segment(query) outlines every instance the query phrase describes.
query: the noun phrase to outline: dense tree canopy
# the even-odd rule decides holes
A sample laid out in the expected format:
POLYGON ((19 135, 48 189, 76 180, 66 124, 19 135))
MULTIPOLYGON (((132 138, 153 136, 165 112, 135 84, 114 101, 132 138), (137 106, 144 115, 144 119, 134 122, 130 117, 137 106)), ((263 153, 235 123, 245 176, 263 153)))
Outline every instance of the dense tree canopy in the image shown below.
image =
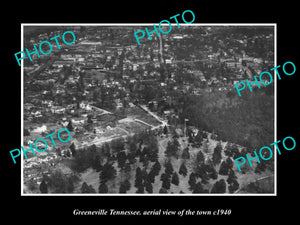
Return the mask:
POLYGON ((102 170, 101 170, 99 178, 100 178, 100 184, 105 183, 109 180, 114 179, 116 176, 116 171, 114 167, 109 163, 107 162, 102 168, 102 170))
POLYGON ((179 169, 179 174, 184 176, 184 178, 187 174, 187 169, 184 163, 182 163, 179 169))
POLYGON ((211 190, 211 193, 225 193, 226 191, 226 183, 224 179, 222 179, 216 182, 211 190))
POLYGON ((213 159, 212 157, 213 161, 213 164, 216 165, 220 163, 222 158, 221 152, 222 150, 222 148, 220 144, 218 144, 215 148, 213 154, 213 159))

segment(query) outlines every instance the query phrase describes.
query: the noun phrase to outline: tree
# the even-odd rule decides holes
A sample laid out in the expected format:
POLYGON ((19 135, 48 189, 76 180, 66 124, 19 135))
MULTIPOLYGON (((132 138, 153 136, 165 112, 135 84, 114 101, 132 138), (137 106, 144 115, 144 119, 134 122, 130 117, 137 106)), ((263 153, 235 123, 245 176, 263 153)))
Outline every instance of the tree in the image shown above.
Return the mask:
POLYGON ((233 180, 233 182, 229 185, 228 189, 229 191, 229 193, 234 193, 237 189, 238 191, 239 186, 239 182, 238 184, 237 180, 233 180))
POLYGON ((188 137, 188 141, 189 143, 193 143, 195 142, 194 138, 195 140, 193 133, 192 132, 188 132, 189 130, 188 128, 187 131, 188 137))
POLYGON ((222 158, 221 151, 222 151, 222 147, 219 143, 215 148, 214 150, 212 160, 213 158, 213 164, 216 165, 220 163, 222 158))
POLYGON ((45 181, 43 180, 41 183, 39 189, 40 187, 40 192, 43 193, 48 193, 48 187, 45 181))
POLYGON ((148 156, 147 154, 142 154, 140 157, 140 161, 142 164, 144 168, 148 166, 149 165, 148 156))
POLYGON ((54 193, 72 193, 74 189, 74 187, 73 182, 74 182, 78 181, 78 177, 74 175, 67 175, 63 174, 60 170, 55 170, 50 176, 47 183, 47 186, 51 187, 54 191, 54 193))
POLYGON ((221 175, 228 175, 229 169, 226 162, 224 161, 223 160, 220 166, 219 173, 221 175))
POLYGON ((147 179, 147 180, 152 183, 156 182, 155 181, 156 172, 155 172, 152 168, 148 174, 147 179))
POLYGON ((188 183, 190 187, 190 190, 193 190, 196 184, 196 176, 193 172, 191 173, 190 174, 189 178, 188 183))
POLYGON ((166 189, 167 191, 170 187, 170 178, 171 174, 163 173, 162 172, 160 179, 162 182, 162 187, 166 189))
POLYGON ((100 193, 108 193, 108 188, 106 184, 105 183, 101 183, 99 186, 98 191, 100 193))
POLYGON ((177 139, 173 139, 172 143, 170 140, 168 143, 166 149, 164 153, 165 153, 166 157, 170 157, 172 156, 176 158, 178 158, 179 150, 179 145, 176 143, 178 143, 177 139))
POLYGON ((227 157, 226 162, 227 165, 229 169, 232 169, 233 165, 233 162, 230 157, 227 157))
POLYGON ((136 193, 144 193, 144 186, 142 184, 138 186, 137 189, 136 193))
POLYGON ((234 144, 231 145, 229 144, 226 145, 226 150, 224 151, 225 155, 229 157, 238 158, 240 154, 238 149, 236 145, 234 144))
POLYGON ((153 193, 153 187, 151 182, 146 179, 144 184, 145 186, 146 191, 149 193, 153 193))
POLYGON ((204 155, 200 149, 199 152, 197 154, 196 159, 196 163, 201 165, 204 164, 205 159, 204 156, 204 155))
POLYGON ((220 167, 219 174, 222 175, 228 175, 230 169, 232 169, 233 165, 233 163, 231 159, 230 158, 229 156, 225 161, 222 162, 220 167))
POLYGON ((159 193, 164 194, 169 192, 164 188, 162 187, 159 191, 159 193))
POLYGON ((141 172, 141 177, 144 182, 146 180, 148 175, 147 170, 146 168, 143 168, 141 172))
POLYGON ((218 174, 215 168, 213 167, 215 166, 211 166, 211 171, 210 169, 209 177, 212 179, 217 179, 218 178, 218 174))
POLYGON ((93 185, 88 185, 86 184, 88 183, 84 182, 81 187, 81 193, 96 193, 95 189, 91 186, 93 185))
POLYGON ((185 148, 184 148, 182 153, 181 158, 186 160, 190 159, 190 157, 189 148, 187 147, 185 148))
POLYGON ((172 176, 171 183, 175 185, 178 185, 179 183, 179 178, 177 173, 175 171, 172 176))
POLYGON ((138 148, 135 153, 135 157, 141 157, 142 153, 140 148, 138 148))
POLYGON ((195 175, 201 178, 201 182, 204 184, 206 184, 208 182, 209 178, 209 177, 205 168, 205 166, 203 163, 202 165, 198 165, 196 168, 195 173, 195 175))
POLYGON ((81 149, 76 151, 76 153, 75 157, 72 158, 71 165, 71 169, 77 172, 82 172, 93 165, 96 156, 96 152, 91 151, 91 148, 89 147, 87 148, 81 149))
POLYGON ((233 181, 237 179, 237 178, 233 170, 231 169, 229 169, 228 178, 227 179, 227 183, 230 184, 233 182, 235 182, 233 181))
POLYGON ((135 152, 129 152, 127 155, 128 163, 130 164, 134 164, 136 161, 135 156, 135 152))
POLYGON ((194 138, 194 142, 198 144, 199 145, 202 143, 203 139, 203 132, 199 130, 197 133, 197 134, 194 138))
POLYGON ((72 141, 72 143, 69 147, 71 151, 73 157, 77 156, 76 155, 76 151, 74 143, 72 141))
POLYGON ((66 184, 67 182, 66 189, 67 193, 73 193, 74 189, 74 185, 72 180, 70 177, 68 178, 66 184))
MULTIPOLYGON (((241 155, 243 155, 243 156, 247 154, 249 152, 247 148, 246 147, 241 150, 241 155)), ((224 150, 224 152, 225 152, 225 151, 224 150)))
POLYGON ((170 174, 162 173, 160 177, 161 182, 162 181, 167 179, 170 178, 170 174))
POLYGON ((102 147, 104 156, 108 157, 108 159, 111 155, 110 154, 111 150, 109 145, 106 141, 102 147))
POLYGON ((60 148, 56 148, 56 151, 55 149, 57 156, 62 156, 61 151, 61 149, 60 148))
POLYGON ((97 151, 97 148, 95 144, 92 145, 88 147, 90 148, 88 150, 94 153, 97 151))
POLYGON ((226 191, 226 184, 224 179, 222 179, 218 181, 213 185, 213 187, 211 191, 211 193, 225 193, 226 191))
POLYGON ((87 118, 87 123, 90 125, 93 123, 92 116, 93 115, 88 115, 87 118))
POLYGON ((130 173, 131 171, 131 166, 129 162, 127 162, 124 167, 124 172, 126 173, 130 173))
POLYGON ((66 150, 66 155, 67 157, 71 157, 70 151, 68 150, 66 150))
POLYGON ((143 139, 144 145, 146 145, 150 150, 154 149, 158 149, 158 142, 155 135, 154 134, 150 132, 151 133, 149 133, 146 135, 145 136, 143 139))
POLYGON ((96 191, 93 187, 92 185, 87 186, 89 187, 89 193, 96 193, 96 191))
POLYGON ((146 163, 146 161, 151 160, 149 161, 153 162, 157 161, 158 157, 158 153, 159 149, 158 148, 158 144, 156 138, 154 136, 150 135, 150 136, 144 139, 144 144, 146 145, 143 149, 142 153, 140 155, 140 161, 146 163))
MULTIPOLYGON (((178 149, 180 146, 180 144, 178 140, 178 137, 174 137, 173 140, 174 147, 175 145, 178 149)), ((177 134, 177 133, 176 132, 176 134, 177 134)))
POLYGON ((141 186, 143 182, 142 175, 142 170, 138 167, 137 166, 135 177, 135 185, 133 186, 137 187, 141 186))
POLYGON ((166 136, 168 133, 168 129, 166 125, 165 125, 163 129, 163 132, 166 136))
POLYGON ((96 172, 99 172, 102 168, 101 162, 100 162, 101 160, 99 155, 96 155, 94 159, 93 159, 91 164, 92 168, 96 170, 96 172))
POLYGON ((31 179, 27 182, 27 186, 30 191, 37 191, 38 186, 37 186, 36 182, 32 179, 31 179))
POLYGON ((117 138, 119 139, 113 139, 115 140, 111 141, 111 149, 115 152, 119 152, 124 150, 125 148, 124 144, 124 140, 121 138, 117 138))
POLYGON ((70 119, 69 122, 67 126, 67 128, 69 131, 73 131, 74 129, 73 128, 72 121, 70 119))
POLYGON ((135 154, 136 150, 137 152, 137 147, 135 142, 132 140, 131 140, 128 145, 129 151, 131 153, 135 154))
POLYGON ((24 136, 30 136, 30 134, 29 129, 24 129, 24 136))
POLYGON ((119 190, 119 193, 125 193, 129 190, 131 185, 130 182, 126 179, 125 181, 121 183, 119 190))
POLYGON ((155 176, 158 175, 160 170, 161 170, 161 166, 158 160, 157 160, 153 166, 152 167, 153 172, 155 176))
POLYGON ((193 189, 193 193, 204 193, 204 192, 201 182, 197 182, 194 186, 193 189))
POLYGON ((126 158, 127 160, 126 155, 127 154, 123 151, 117 153, 117 158, 118 166, 119 168, 123 168, 125 166, 126 158))
POLYGON ((187 174, 187 169, 185 165, 185 163, 182 163, 179 169, 179 174, 184 176, 184 178, 187 174))
POLYGON ((149 160, 152 162, 154 162, 158 160, 158 148, 154 149, 151 149, 150 153, 148 155, 149 160))
POLYGON ((81 187, 81 193, 90 193, 88 192, 89 190, 88 186, 86 182, 84 182, 81 187))
POLYGON ((114 179, 116 176, 116 171, 114 167, 108 162, 102 167, 102 169, 99 176, 100 180, 100 183, 105 183, 109 180, 114 179))
POLYGON ((167 190, 171 189, 170 188, 171 183, 170 182, 170 178, 169 177, 165 177, 167 178, 163 179, 162 184, 162 188, 166 189, 167 190))
POLYGON ((169 159, 165 165, 165 173, 171 175, 172 174, 174 170, 172 164, 170 160, 169 159))

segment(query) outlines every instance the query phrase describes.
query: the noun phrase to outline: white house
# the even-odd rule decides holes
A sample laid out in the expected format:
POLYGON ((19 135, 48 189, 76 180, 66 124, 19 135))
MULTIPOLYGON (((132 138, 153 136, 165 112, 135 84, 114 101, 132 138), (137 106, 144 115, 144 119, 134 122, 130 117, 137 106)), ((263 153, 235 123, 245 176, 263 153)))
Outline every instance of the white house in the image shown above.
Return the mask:
POLYGON ((45 125, 40 126, 42 127, 38 127, 33 130, 32 131, 32 132, 41 133, 47 131, 47 126, 45 125))

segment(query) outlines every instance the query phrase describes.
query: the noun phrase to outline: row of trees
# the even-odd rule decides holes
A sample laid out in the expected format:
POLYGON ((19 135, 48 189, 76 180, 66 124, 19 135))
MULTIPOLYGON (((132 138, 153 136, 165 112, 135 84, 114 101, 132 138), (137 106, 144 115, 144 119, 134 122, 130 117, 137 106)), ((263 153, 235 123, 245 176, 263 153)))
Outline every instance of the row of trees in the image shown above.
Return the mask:
POLYGON ((74 189, 74 184, 79 181, 79 178, 74 174, 69 174, 67 175, 63 173, 59 170, 55 170, 48 176, 44 175, 41 183, 39 187, 41 193, 48 193, 50 189, 52 193, 73 193, 74 189))
POLYGON ((135 172, 135 181, 134 185, 137 189, 136 193, 144 193, 144 190, 151 194, 153 191, 152 182, 153 184, 155 180, 155 176, 157 176, 161 167, 158 161, 158 144, 156 139, 154 135, 150 134, 143 133, 138 136, 134 136, 127 139, 126 150, 123 142, 117 141, 111 143, 110 147, 115 157, 110 156, 109 160, 106 163, 101 169, 99 177, 100 179, 99 193, 108 193, 107 181, 112 180, 116 177, 116 170, 113 165, 116 160, 117 165, 121 172, 127 173, 127 178, 120 182, 119 193, 126 193, 131 187, 130 180, 130 174, 132 170, 131 165, 135 164, 139 159, 139 162, 143 164, 143 169, 137 168, 135 172), (148 174, 146 169, 150 162, 154 164, 148 174))
MULTIPOLYGON (((137 167, 135 171, 134 185, 137 193, 153 193, 153 184, 158 181, 156 177, 160 174, 161 166, 158 160, 158 145, 156 137, 150 134, 141 134, 143 135, 127 138, 126 144, 122 138, 109 143, 105 144, 98 149, 94 144, 83 150, 76 150, 74 144, 71 144, 70 149, 72 153, 71 168, 78 172, 82 172, 91 167, 99 173, 100 184, 98 190, 99 193, 109 193, 108 182, 115 179, 118 173, 116 167, 119 167, 119 173, 123 173, 127 176, 120 181, 119 192, 126 193, 131 187, 132 166, 138 161, 144 167, 137 167), (151 168, 148 166, 152 164, 151 168)), ((227 176, 228 189, 231 193, 238 189, 239 185, 232 169, 234 163, 230 158, 239 152, 234 146, 228 146, 224 152, 227 156, 226 160, 222 160, 222 147, 219 143, 215 148, 211 159, 207 160, 202 150, 198 151, 195 158, 193 170, 190 175, 185 163, 192 158, 188 146, 182 150, 178 138, 174 135, 172 139, 168 143, 165 152, 166 160, 164 167, 165 171, 161 175, 159 179, 161 183, 160 193, 167 193, 170 189, 171 184, 175 185, 179 185, 180 180, 179 175, 186 177, 189 173, 189 181, 188 179, 189 189, 194 193, 205 193, 209 191, 205 187, 210 179, 215 180, 218 178, 218 174, 227 176), (182 162, 178 170, 175 172, 170 159, 178 160, 180 157, 182 162), (215 167, 220 164, 220 170, 217 172, 215 167)), ((94 193, 91 187, 87 188, 87 184, 83 183, 82 186, 83 193, 94 193)), ((203 133, 198 132, 198 141, 202 140, 201 146, 203 144, 203 133)), ((211 191, 219 190, 218 186, 219 184, 215 183, 215 187, 211 191)))
MULTIPOLYGON (((208 183, 209 179, 217 180, 218 174, 213 165, 212 160, 207 163, 202 163, 196 167, 194 172, 190 173, 188 182, 190 189, 194 193, 207 193, 210 192, 202 187, 208 183), (202 180, 197 182, 198 178, 202 180)), ((136 193, 153 193, 153 185, 155 182, 155 178, 159 173, 161 169, 160 163, 156 160, 148 174, 146 168, 140 169, 142 168, 138 167, 135 172, 135 177, 134 186, 137 190, 136 189, 136 193)), ((164 169, 165 168, 164 172, 160 175, 161 187, 158 193, 166 193, 170 190, 171 184, 175 185, 179 185, 179 175, 186 176, 188 172, 187 168, 184 162, 181 165, 178 172, 174 171, 172 164, 170 160, 165 163, 164 169)), ((239 187, 239 183, 237 182, 237 178, 232 168, 233 164, 230 158, 228 158, 222 162, 220 167, 219 174, 228 176, 227 181, 229 193, 234 193, 239 187)), ((110 179, 114 179, 116 174, 114 168, 110 165, 104 170, 100 173, 100 180, 102 181, 99 187, 99 193, 107 193, 108 189, 105 183, 110 179), (103 171, 107 170, 106 172, 103 171)), ((211 193, 226 193, 226 182, 222 179, 216 182, 211 190, 211 193)), ((126 193, 131 187, 130 181, 127 179, 121 183, 119 193, 126 193)), ((197 158, 201 158, 201 154, 197 153, 197 158)), ((202 159, 195 159, 198 161, 203 162, 202 159)))

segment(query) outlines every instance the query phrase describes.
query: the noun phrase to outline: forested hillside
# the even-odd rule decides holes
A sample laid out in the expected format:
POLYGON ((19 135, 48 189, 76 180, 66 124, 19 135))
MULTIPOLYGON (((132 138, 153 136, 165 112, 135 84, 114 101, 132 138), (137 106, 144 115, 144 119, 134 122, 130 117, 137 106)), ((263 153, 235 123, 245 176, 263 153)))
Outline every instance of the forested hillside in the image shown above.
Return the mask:
POLYGON ((199 128, 209 131, 213 131, 218 134, 220 139, 224 141, 228 141, 239 144, 248 148, 256 149, 274 142, 274 103, 273 86, 271 86, 261 89, 257 89, 252 92, 245 92, 242 97, 239 98, 235 90, 228 92, 215 92, 201 96, 196 96, 192 95, 184 97, 183 101, 182 114, 179 116, 182 121, 187 117, 189 120, 188 124, 193 124, 199 128))

